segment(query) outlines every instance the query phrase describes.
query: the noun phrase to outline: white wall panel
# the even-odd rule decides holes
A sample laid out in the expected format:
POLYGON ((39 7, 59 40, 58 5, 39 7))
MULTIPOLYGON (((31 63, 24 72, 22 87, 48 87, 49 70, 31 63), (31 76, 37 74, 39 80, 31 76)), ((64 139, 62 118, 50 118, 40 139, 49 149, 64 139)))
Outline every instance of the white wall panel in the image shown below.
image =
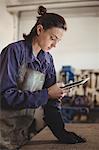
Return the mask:
POLYGON ((5 0, 0 0, 0 53, 2 49, 9 43, 13 41, 13 16, 7 12, 6 7, 6 5, 5 0))

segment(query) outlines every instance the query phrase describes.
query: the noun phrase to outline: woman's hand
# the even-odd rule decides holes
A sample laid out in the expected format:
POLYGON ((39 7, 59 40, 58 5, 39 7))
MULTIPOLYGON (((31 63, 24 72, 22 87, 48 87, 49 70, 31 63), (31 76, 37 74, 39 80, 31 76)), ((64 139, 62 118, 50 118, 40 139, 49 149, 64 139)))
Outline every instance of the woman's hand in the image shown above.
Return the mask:
POLYGON ((61 99, 63 97, 65 92, 66 92, 66 89, 64 93, 64 89, 60 88, 61 87, 65 85, 62 83, 57 83, 48 88, 48 92, 49 98, 56 99, 61 99))
POLYGON ((48 88, 48 92, 49 98, 61 100, 64 96, 68 95, 72 95, 73 91, 73 88, 69 89, 62 88, 60 87, 64 87, 64 83, 60 82, 62 83, 57 83, 48 88))

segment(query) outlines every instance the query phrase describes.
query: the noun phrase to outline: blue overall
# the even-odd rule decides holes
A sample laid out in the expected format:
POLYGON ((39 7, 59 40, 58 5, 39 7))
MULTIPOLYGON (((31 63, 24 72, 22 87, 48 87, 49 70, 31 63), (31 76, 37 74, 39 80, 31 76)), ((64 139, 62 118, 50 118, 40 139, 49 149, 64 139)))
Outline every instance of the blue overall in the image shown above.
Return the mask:
MULTIPOLYGON (((32 129, 32 136, 39 132, 39 131, 45 127, 45 123, 43 119, 44 117, 44 112, 42 108, 48 101, 48 92, 47 88, 52 85, 56 82, 56 78, 55 69, 53 64, 53 60, 51 55, 41 50, 37 56, 38 57, 35 57, 32 51, 31 43, 28 42, 24 40, 8 45, 1 53, 0 58, 0 81, 1 105, 0 114, 1 112, 0 119, 0 132, 1 130, 0 139, 0 145, 3 146, 7 147, 9 149, 14 149, 22 145, 28 141, 29 135, 29 127, 33 124, 32 129), (34 126, 33 122, 36 122, 34 126)), ((57 101, 54 101, 50 104, 56 107, 58 106, 58 105, 57 101)))

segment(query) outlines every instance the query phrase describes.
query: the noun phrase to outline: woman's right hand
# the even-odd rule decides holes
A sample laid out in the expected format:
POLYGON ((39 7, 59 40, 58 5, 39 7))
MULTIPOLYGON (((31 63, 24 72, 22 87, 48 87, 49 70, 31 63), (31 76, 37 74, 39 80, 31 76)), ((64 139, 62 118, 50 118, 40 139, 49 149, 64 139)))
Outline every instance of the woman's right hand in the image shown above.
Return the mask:
POLYGON ((55 99, 59 99, 63 97, 64 90, 61 88, 59 88, 63 86, 63 83, 57 83, 48 88, 48 92, 49 98, 55 99))

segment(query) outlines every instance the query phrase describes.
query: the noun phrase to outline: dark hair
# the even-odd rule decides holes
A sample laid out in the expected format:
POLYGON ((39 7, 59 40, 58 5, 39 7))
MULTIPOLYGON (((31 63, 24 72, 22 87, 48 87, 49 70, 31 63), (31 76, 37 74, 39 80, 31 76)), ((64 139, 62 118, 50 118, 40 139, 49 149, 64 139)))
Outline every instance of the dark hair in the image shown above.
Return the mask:
POLYGON ((41 24, 45 30, 50 29, 50 28, 55 27, 62 28, 63 30, 67 30, 65 19, 61 16, 57 14, 53 13, 47 13, 47 9, 44 7, 43 6, 39 6, 38 11, 39 16, 37 17, 37 21, 35 25, 32 29, 28 35, 24 34, 23 35, 24 39, 32 40, 34 36, 35 37, 37 34, 37 25, 41 24))

